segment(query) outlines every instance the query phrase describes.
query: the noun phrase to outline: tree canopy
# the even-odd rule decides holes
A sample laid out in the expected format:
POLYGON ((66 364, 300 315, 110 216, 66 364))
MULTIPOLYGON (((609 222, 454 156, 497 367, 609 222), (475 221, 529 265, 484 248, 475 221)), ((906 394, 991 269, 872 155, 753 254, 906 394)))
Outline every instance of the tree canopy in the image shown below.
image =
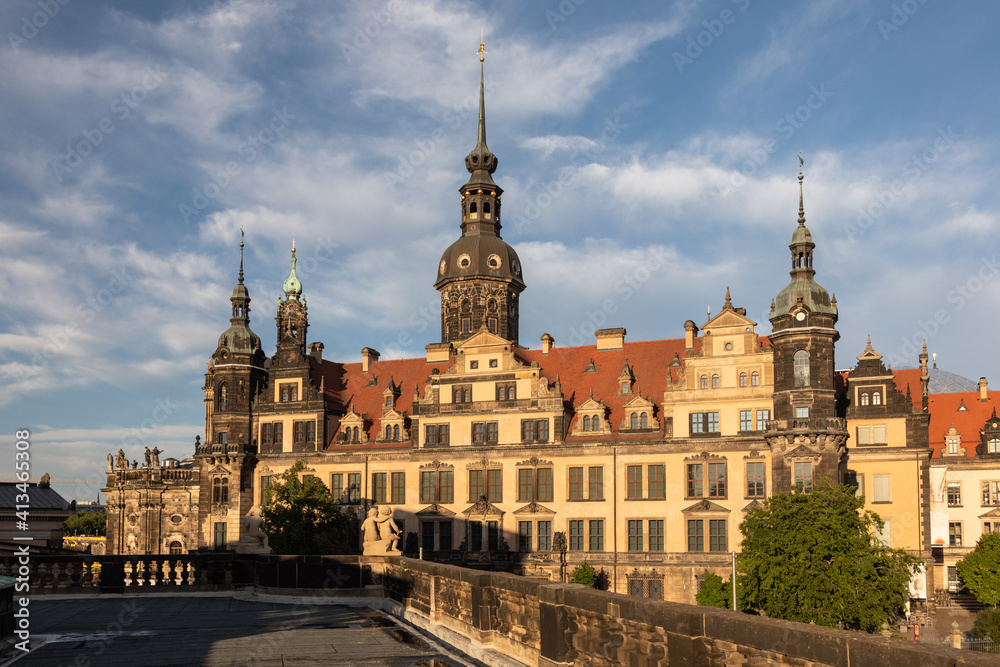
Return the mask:
POLYGON ((63 524, 64 531, 64 535, 103 536, 106 534, 106 526, 107 518, 104 513, 96 512, 84 512, 80 511, 74 516, 66 519, 63 524))
POLYGON ((864 499, 855 495, 853 487, 818 484, 808 493, 796 492, 772 496, 761 508, 751 508, 740 527, 743 536, 742 551, 737 558, 740 606, 761 611, 769 617, 832 626, 841 624, 874 632, 885 622, 892 623, 897 619, 908 596, 908 582, 920 561, 916 556, 886 546, 877 538, 885 523, 873 512, 864 510, 864 499))
POLYGON ((300 480, 298 475, 305 467, 303 461, 298 461, 284 473, 275 477, 268 491, 268 502, 262 507, 263 529, 268 536, 271 549, 278 554, 348 554, 357 552, 358 530, 357 518, 351 510, 343 508, 335 502, 326 486, 315 476, 306 476, 300 480))
POLYGON ((724 581, 719 575, 706 571, 705 576, 705 580, 696 595, 696 602, 702 606, 710 606, 722 608, 731 608, 732 602, 732 585, 731 578, 724 581))
POLYGON ((1000 533, 986 533, 981 536, 974 550, 967 554, 957 565, 958 573, 964 585, 981 603, 995 606, 1000 603, 1000 533))

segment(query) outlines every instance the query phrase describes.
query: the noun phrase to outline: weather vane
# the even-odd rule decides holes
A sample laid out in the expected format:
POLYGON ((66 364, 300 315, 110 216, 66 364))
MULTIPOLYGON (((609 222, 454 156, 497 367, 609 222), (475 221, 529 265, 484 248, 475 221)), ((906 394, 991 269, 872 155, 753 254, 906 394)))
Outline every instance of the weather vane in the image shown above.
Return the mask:
POLYGON ((480 57, 480 62, 484 62, 484 57, 486 53, 484 39, 484 31, 485 30, 481 29, 481 41, 479 49, 477 53, 480 57))

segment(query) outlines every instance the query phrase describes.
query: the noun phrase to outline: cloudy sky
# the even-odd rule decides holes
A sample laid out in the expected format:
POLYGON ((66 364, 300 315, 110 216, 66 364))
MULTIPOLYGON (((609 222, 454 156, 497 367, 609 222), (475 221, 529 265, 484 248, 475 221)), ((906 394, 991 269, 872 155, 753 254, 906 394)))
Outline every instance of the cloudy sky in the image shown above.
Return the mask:
POLYGON ((534 347, 546 331, 561 345, 591 343, 594 326, 625 326, 630 340, 681 337, 687 318, 699 323, 722 306, 726 286, 766 335, 769 301, 788 281, 787 243, 796 223, 798 152, 805 158, 805 212, 816 243, 817 280, 837 296, 841 312, 837 366, 850 367, 871 333, 873 344, 895 367, 913 366, 924 337, 942 369, 1000 386, 996 331, 1000 292, 997 258, 1000 77, 996 77, 1000 4, 834 0, 783 4, 751 0, 608 2, 585 0, 346 2, 267 0, 128 2, 121 0, 12 0, 0 4, 0 376, 0 469, 12 470, 14 429, 31 429, 33 474, 92 482, 59 484, 67 498, 95 499, 107 451, 155 444, 172 456, 187 457, 203 428, 202 373, 228 320, 242 226, 254 329, 273 352, 274 309, 294 236, 311 319, 310 339, 324 341, 326 358, 355 362, 366 345, 388 357, 419 356, 439 332, 434 270, 441 252, 459 235, 459 187, 467 178, 462 159, 475 143, 479 32, 485 29, 488 141, 500 162, 495 178, 505 190, 503 236, 520 253, 526 284, 521 313, 521 344, 534 347))

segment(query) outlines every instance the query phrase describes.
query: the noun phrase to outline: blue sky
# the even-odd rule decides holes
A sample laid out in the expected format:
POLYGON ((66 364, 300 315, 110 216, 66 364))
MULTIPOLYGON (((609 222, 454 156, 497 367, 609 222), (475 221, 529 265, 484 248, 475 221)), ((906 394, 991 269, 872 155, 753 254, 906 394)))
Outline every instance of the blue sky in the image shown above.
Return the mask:
MULTIPOLYGON (((310 315, 310 339, 324 342, 326 358, 356 362, 364 345, 391 357, 418 356, 439 333, 434 273, 441 252, 459 235, 459 187, 467 178, 462 158, 474 146, 480 30, 485 28, 488 140, 500 163, 495 178, 505 191, 503 236, 519 253, 527 286, 521 305, 521 343, 534 348, 545 331, 560 345, 591 343, 594 326, 625 326, 630 340, 681 337, 685 319, 702 322, 722 305, 726 286, 766 335, 769 301, 788 281, 787 245, 797 217, 797 153, 805 157, 805 212, 816 243, 817 280, 837 296, 841 312, 837 367, 851 367, 870 333, 874 347, 896 367, 913 366, 924 337, 943 370, 1000 383, 995 332, 1000 295, 997 259, 1000 77, 997 3, 831 1, 781 3, 741 0, 612 3, 595 0, 351 2, 248 0, 216 3, 28 0, 0 4, 0 300, 0 460, 13 461, 13 431, 31 429, 33 475, 95 480, 109 450, 158 445, 168 456, 187 457, 203 427, 202 374, 228 319, 241 227, 246 231, 246 270, 253 328, 273 352, 274 310, 294 236, 310 315)), ((67 498, 94 499, 100 483, 60 484, 67 498)))

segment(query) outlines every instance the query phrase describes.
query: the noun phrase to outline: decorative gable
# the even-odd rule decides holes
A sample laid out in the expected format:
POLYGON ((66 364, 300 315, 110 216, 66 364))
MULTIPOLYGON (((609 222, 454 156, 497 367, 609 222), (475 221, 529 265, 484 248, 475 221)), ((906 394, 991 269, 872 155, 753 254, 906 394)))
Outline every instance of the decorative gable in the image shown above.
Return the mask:
POLYGON ((986 421, 980 432, 981 438, 979 443, 976 448, 976 455, 982 457, 1000 457, 1000 422, 995 407, 992 414, 986 421))
POLYGON ((659 431, 661 426, 655 415, 656 406, 649 400, 641 396, 636 396, 624 404, 625 414, 620 424, 620 431, 659 431))
POLYGON ((682 509, 683 514, 710 512, 708 513, 729 513, 731 510, 723 506, 705 499, 704 499, 686 508, 682 509))
POLYGON ((434 503, 416 512, 417 516, 431 516, 452 517, 457 516, 455 512, 437 503, 434 503))
POLYGON ((341 420, 336 437, 336 441, 341 444, 367 444, 369 440, 364 418, 359 413, 355 412, 354 407, 352 402, 347 413, 341 420))
POLYGON ((576 411, 576 417, 572 426, 571 435, 603 435, 611 432, 610 424, 607 419, 608 409, 602 401, 595 400, 591 393, 590 397, 579 406, 576 411))
POLYGON ((493 516, 502 517, 504 513, 503 511, 488 501, 485 497, 481 497, 476 503, 472 505, 461 513, 469 518, 478 516, 487 517, 493 516))
POLYGON ((375 442, 381 443, 392 442, 408 442, 410 439, 410 432, 407 426, 407 419, 403 414, 393 409, 383 412, 375 442))
POLYGON ((554 511, 535 502, 532 502, 516 510, 512 513, 516 515, 533 514, 542 514, 555 515, 554 511))

